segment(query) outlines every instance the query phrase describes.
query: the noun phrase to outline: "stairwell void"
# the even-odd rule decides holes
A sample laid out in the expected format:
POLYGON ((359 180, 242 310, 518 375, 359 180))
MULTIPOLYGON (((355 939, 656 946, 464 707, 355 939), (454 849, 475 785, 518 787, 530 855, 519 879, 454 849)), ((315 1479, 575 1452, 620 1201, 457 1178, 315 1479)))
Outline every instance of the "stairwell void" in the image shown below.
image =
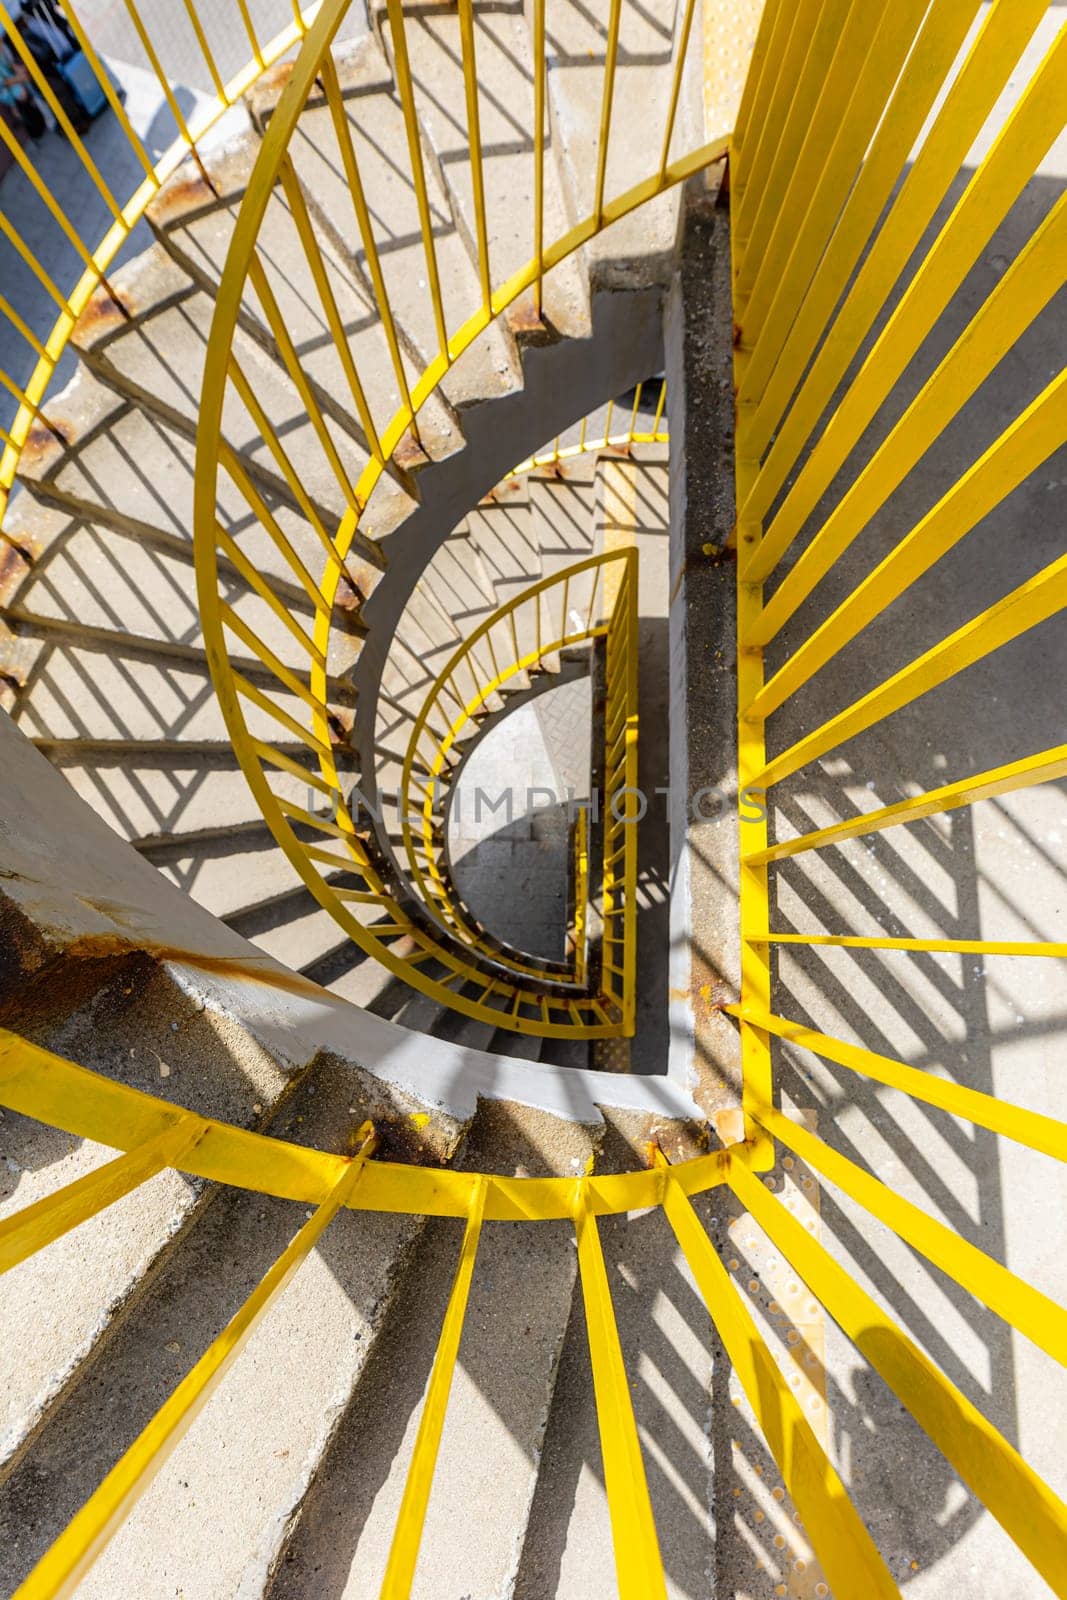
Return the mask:
POLYGON ((1067 1114, 1057 1062, 1064 1015, 1063 470, 1067 23, 1050 0, 605 0, 382 0, 142 9, 41 0, 0 11, 0 324, 0 693, 0 1529, 5 1595, 646 1600, 650 1597, 1067 1595, 1067 1278, 1057 1248, 1067 1114))

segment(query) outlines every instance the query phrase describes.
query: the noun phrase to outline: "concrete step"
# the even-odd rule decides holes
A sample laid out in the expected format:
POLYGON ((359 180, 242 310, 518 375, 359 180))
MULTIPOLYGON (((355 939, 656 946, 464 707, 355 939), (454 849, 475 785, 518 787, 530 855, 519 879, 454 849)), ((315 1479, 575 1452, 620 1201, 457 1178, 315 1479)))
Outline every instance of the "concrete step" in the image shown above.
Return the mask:
MULTIPOLYGON (((598 1225, 642 1450, 670 1600, 707 1595, 714 1545, 710 1507, 715 1503, 711 1439, 704 1433, 710 1407, 714 1349, 710 1322, 662 1212, 658 1210, 601 1219, 598 1225)), ((536 1493, 511 1595, 517 1600, 580 1596, 584 1600, 614 1600, 618 1592, 582 1298, 578 1293, 564 1343, 539 1470, 536 1493)), ((761 1572, 761 1587, 736 1592, 772 1594, 772 1579, 761 1572)), ((613 1132, 604 1145, 615 1155, 618 1141, 613 1132)), ((706 1201, 699 1199, 696 1208, 706 1216, 706 1201)))
MULTIPOLYGON (((284 325, 323 410, 368 448, 369 437, 335 341, 333 315, 341 324, 375 429, 381 433, 399 408, 402 396, 371 285, 360 278, 308 215, 313 242, 304 247, 289 197, 280 185, 272 190, 261 229, 259 255, 284 325), (333 306, 323 300, 314 272, 324 274, 333 306)), ((203 159, 211 189, 191 157, 182 164, 150 205, 147 216, 159 242, 184 272, 214 298, 220 284, 241 203, 259 151, 259 137, 252 135, 203 159)), ((462 448, 463 441, 452 412, 435 395, 420 414, 418 438, 400 446, 395 458, 409 466, 423 459, 422 451, 437 459, 462 448)), ((280 365, 285 364, 269 316, 250 281, 245 282, 240 311, 241 327, 280 365)))
POLYGON ((206 909, 237 928, 242 915, 303 890, 303 881, 264 824, 262 830, 201 841, 192 846, 180 841, 143 852, 156 868, 206 909))
MULTIPOLYGON (((154 739, 139 746, 124 743, 111 750, 74 741, 62 748, 49 747, 48 755, 77 793, 97 811, 114 831, 137 845, 152 845, 184 840, 190 843, 205 832, 216 836, 264 826, 258 806, 232 750, 219 747, 208 755, 185 747, 173 750, 154 739)), ((306 787, 294 776, 279 772, 271 781, 276 794, 306 806, 306 787)))
MULTIPOLYGON (((540 548, 544 578, 550 578, 596 553, 596 508, 595 485, 591 472, 563 477, 533 477, 529 487, 531 524, 540 548)), ((587 627, 595 599, 598 608, 602 605, 603 579, 595 568, 570 580, 566 583, 566 615, 563 614, 563 589, 555 588, 546 592, 542 602, 543 626, 558 636, 565 631, 580 632, 587 627)), ((556 657, 545 662, 551 667, 557 665, 556 657)))
MULTIPOLYGON (((172 660, 125 643, 120 637, 108 637, 105 649, 71 637, 43 645, 14 717, 24 733, 39 741, 67 744, 82 741, 105 741, 129 746, 155 742, 174 749, 186 742, 197 746, 229 748, 229 736, 204 659, 172 660)), ((302 751, 273 718, 249 700, 244 707, 248 727, 253 736, 302 751)), ((300 721, 303 702, 279 689, 271 699, 300 721)))
MULTIPOLYGON (((547 1415, 574 1290, 577 1262, 569 1224, 545 1223, 538 1226, 493 1222, 482 1231, 413 1587, 414 1600, 443 1596, 488 1600, 510 1593, 535 1489, 547 1415)), ((450 1219, 428 1223, 373 1357, 301 1508, 269 1590, 270 1600, 308 1600, 328 1594, 336 1600, 363 1600, 379 1591, 462 1234, 462 1224, 450 1219)), ((482 1105, 462 1157, 470 1170, 569 1174, 585 1170, 600 1130, 553 1123, 521 1107, 482 1105)))
MULTIPOLYGON (((0 1300, 5 1328, 33 1328, 33 1337, 0 1341, 0 1365, 5 1399, 0 1464, 10 1463, 32 1434, 44 1427, 108 1329, 191 1224, 205 1197, 205 1185, 168 1171, 0 1278, 0 1300)), ((28 1031, 35 1041, 135 1088, 177 1100, 196 1111, 246 1127, 256 1126, 287 1085, 288 1075, 235 1024, 206 1014, 153 965, 134 976, 119 976, 58 1028, 28 1031)), ((27 1206, 113 1159, 114 1150, 67 1136, 8 1110, 0 1123, 4 1181, 0 1208, 6 1214, 27 1206)), ((2 1586, 25 1570, 56 1506, 51 1493, 42 1494, 42 1484, 63 1466, 61 1458, 51 1470, 26 1455, 2 1489, 2 1586)), ((156 1380, 165 1354, 161 1347, 142 1348, 141 1361, 156 1380)), ((77 1470, 96 1471, 98 1436, 77 1470)))
MULTIPOLYGON (((534 123, 533 67, 530 37, 519 9, 484 4, 473 7, 475 52, 489 264, 493 287, 505 282, 530 261, 535 251, 533 228, 535 181, 534 151, 530 133, 534 123)), ((405 8, 405 39, 416 87, 415 97, 421 123, 441 182, 447 187, 458 222, 477 261, 478 239, 459 16, 451 7, 413 4, 405 8)), ((543 312, 552 328, 566 337, 587 337, 591 329, 588 293, 578 259, 572 256, 548 275, 543 287, 543 312)), ((562 236, 568 228, 560 178, 551 148, 544 162, 543 236, 546 243, 562 236)), ((533 295, 528 292, 510 314, 517 331, 533 330, 535 314, 533 295)), ((392 58, 394 44, 384 6, 377 15, 387 50, 392 58)))
MULTIPOLYGON (((345 91, 345 106, 393 317, 404 331, 410 382, 437 353, 438 346, 428 269, 407 158, 393 160, 388 153, 408 151, 402 107, 390 85, 391 76, 378 42, 368 37, 337 54, 338 73, 345 91)), ((318 219, 342 258, 364 282, 369 281, 369 270, 328 106, 323 97, 312 97, 301 115, 289 153, 318 219)), ((447 193, 442 188, 430 162, 425 164, 437 267, 450 336, 479 308, 481 298, 477 275, 464 238, 456 227, 447 193)), ((456 409, 521 388, 521 370, 516 352, 504 330, 494 325, 482 333, 442 382, 442 392, 456 409)), ((262 124, 270 118, 287 78, 283 68, 250 96, 253 118, 262 124)))
MULTIPOLYGON (((80 1586, 84 1596, 172 1592, 177 1571, 185 1590, 211 1600, 260 1593, 311 1476, 329 1446, 346 1403, 361 1378, 422 1223, 421 1219, 342 1211, 154 1482, 80 1586)), ((161 1265, 149 1294, 133 1302, 49 1426, 40 1432, 3 1489, 3 1580, 17 1579, 93 1487, 101 1471, 133 1437, 240 1305, 307 1216, 305 1207, 244 1191, 216 1190, 199 1221, 161 1265)), ((270 1125, 271 1132, 301 1144, 344 1151, 367 1114, 401 1127, 401 1108, 357 1068, 325 1062, 313 1069, 270 1125)), ((459 1125, 435 1118, 429 1141, 430 1159, 447 1159, 459 1135, 459 1125)))
MULTIPOLYGON (((152 547, 192 557, 195 440, 189 433, 175 430, 145 408, 119 395, 80 365, 74 379, 49 407, 49 414, 63 440, 42 429, 35 430, 19 462, 19 483, 30 492, 15 498, 4 524, 27 550, 40 556, 68 526, 55 516, 53 507, 105 529, 132 534, 152 547)), ((293 570, 225 472, 215 486, 218 520, 258 571, 268 576, 280 598, 295 601, 305 594, 293 570)), ((293 511, 287 499, 260 481, 257 485, 278 525, 304 560, 322 562, 301 514, 293 511)), ((231 570, 223 557, 219 570, 231 570)))
MULTIPOLYGON (((649 6, 622 8, 604 193, 609 201, 657 172, 671 91, 673 35, 681 13, 665 0, 654 0, 649 6)), ((604 84, 604 22, 591 11, 573 7, 550 18, 547 45, 548 92, 553 142, 562 179, 566 210, 571 224, 586 220, 594 211, 604 84)), ((634 287, 669 282, 681 201, 680 186, 674 187, 601 233, 584 248, 591 287, 634 287)), ((676 153, 697 146, 702 136, 700 28, 691 29, 689 69, 679 104, 672 147, 676 153)), ((527 23, 532 25, 532 4, 526 0, 527 23)))
MULTIPOLYGON (((110 276, 110 282, 121 303, 116 305, 103 287, 96 292, 76 327, 71 340, 96 377, 190 439, 195 439, 214 302, 157 243, 110 276)), ((344 513, 349 486, 357 481, 367 458, 348 431, 327 418, 326 427, 347 481, 342 483, 325 455, 303 401, 290 380, 256 342, 237 329, 233 349, 261 407, 283 443, 306 491, 332 527, 344 513)), ((293 496, 255 420, 230 382, 227 386, 223 415, 223 436, 254 476, 285 501, 293 496)), ((378 514, 391 523, 411 507, 411 498, 390 477, 382 475, 367 513, 371 525, 378 514)))

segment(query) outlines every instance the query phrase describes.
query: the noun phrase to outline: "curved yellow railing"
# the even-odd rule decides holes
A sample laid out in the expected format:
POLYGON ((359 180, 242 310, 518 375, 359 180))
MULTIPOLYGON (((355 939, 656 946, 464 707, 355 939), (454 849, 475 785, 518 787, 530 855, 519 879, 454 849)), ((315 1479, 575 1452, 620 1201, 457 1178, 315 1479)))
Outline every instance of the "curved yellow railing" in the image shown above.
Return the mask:
MULTIPOLYGON (((348 119, 330 47, 350 0, 324 0, 267 130, 239 214, 219 291, 206 362, 197 446, 195 546, 201 616, 209 663, 233 746, 272 833, 315 898, 355 942, 391 972, 444 1005, 488 1021, 486 998, 502 993, 500 982, 474 993, 477 971, 459 954, 435 944, 387 888, 372 852, 356 827, 340 782, 331 728, 328 667, 335 605, 342 582, 361 592, 349 563, 354 551, 374 547, 363 526, 366 509, 422 410, 454 365, 499 315, 529 290, 539 297, 544 276, 612 223, 724 155, 726 140, 718 140, 668 161, 693 12, 687 3, 671 71, 673 85, 661 156, 644 179, 609 199, 601 163, 592 212, 560 238, 546 243, 543 234, 544 128, 532 129, 536 180, 531 235, 536 251, 525 267, 494 288, 484 250, 479 258, 480 301, 450 333, 442 294, 402 6, 393 0, 388 11, 397 87, 407 138, 407 170, 419 210, 429 300, 439 348, 413 383, 404 380, 402 405, 389 419, 373 416, 331 300, 319 241, 288 150, 312 88, 325 94, 336 139, 335 166, 345 172, 353 203, 353 225, 369 261, 382 328, 394 327, 395 317, 362 184, 358 139, 348 119), (252 409, 256 398, 232 348, 239 309, 248 292, 255 293, 314 428, 320 459, 346 508, 333 528, 325 526, 303 488, 301 472, 289 458, 277 429, 260 406, 255 413, 262 435, 307 516, 309 542, 325 561, 319 578, 254 496, 223 433, 223 407, 232 393, 252 409), (277 183, 285 189, 367 439, 366 463, 354 478, 341 460, 279 312, 259 238, 268 201, 277 183), (240 551, 217 523, 218 474, 227 473, 310 594, 316 609, 313 637, 291 625, 300 666, 284 664, 219 590, 219 553, 240 563, 240 551), (304 769, 249 727, 251 708, 272 718, 305 746, 318 769, 307 781, 333 808, 328 821, 276 794, 271 777, 304 769), (234 671, 229 655, 233 637, 259 658, 278 686, 269 694, 234 671), (299 823, 329 835, 330 849, 307 846, 296 833, 299 823), (328 870, 356 877, 358 888, 337 892, 328 870), (378 925, 359 919, 353 906, 373 907, 378 925), (442 979, 431 974, 433 961, 447 969, 442 979)), ((556 999, 515 990, 501 1024, 522 1032, 606 1038, 630 1025, 593 999, 593 1018, 552 1018, 556 999)), ((606 154, 614 106, 614 50, 609 49, 603 76, 601 150, 606 154)), ((547 60, 540 0, 534 64, 536 97, 542 106, 547 60)), ((472 107, 477 105, 474 39, 465 29, 463 68, 472 107)), ((248 572, 249 581, 277 616, 285 609, 260 575, 248 572)), ((471 121, 471 162, 475 185, 482 153, 471 121)), ((609 31, 617 43, 621 10, 614 8, 609 31)), ((611 984, 627 987, 621 965, 611 984)))
POLYGON ((607 980, 602 998, 629 1020, 633 1015, 633 954, 636 937, 636 906, 620 887, 636 876, 636 826, 629 818, 626 793, 636 789, 637 730, 636 665, 637 633, 636 551, 632 549, 587 558, 529 587, 492 613, 458 646, 438 675, 413 723, 405 755, 399 798, 402 831, 408 869, 425 903, 454 935, 515 973, 578 984, 576 972, 554 973, 532 959, 510 955, 476 926, 458 900, 444 861, 442 785, 454 781, 456 746, 479 729, 490 698, 562 651, 605 638, 605 776, 603 792, 605 929, 602 952, 607 980))
POLYGON ((556 437, 551 448, 534 454, 512 469, 507 477, 515 477, 531 472, 549 470, 583 455, 607 452, 627 454, 637 445, 669 444, 669 433, 663 416, 666 402, 666 378, 659 378, 637 383, 627 427, 611 431, 617 403, 613 400, 607 403, 602 431, 591 436, 588 431, 588 417, 582 419, 577 439, 565 444, 560 436, 556 437), (643 429, 637 425, 643 392, 650 389, 657 397, 651 428, 643 429))
MULTIPOLYGON (((952 188, 1045 9, 1044 0, 935 0, 930 4, 768 0, 730 151, 737 396, 739 791, 774 787, 1061 611, 1067 596, 1067 557, 1059 557, 837 713, 783 739, 770 719, 1066 440, 1061 372, 979 453, 861 583, 849 583, 820 628, 782 647, 781 627, 832 572, 849 546, 1063 284, 1067 206, 1056 199, 910 403, 864 457, 852 453, 899 380, 1062 130, 1067 94, 1067 27, 1018 78, 1018 100, 958 191, 952 188), (820 510, 828 485, 843 471, 844 487, 828 512, 820 510)), ((903 1097, 917 1115, 932 1110, 1048 1159, 1067 1161, 1067 1123, 941 1075, 925 1053, 917 1066, 791 1021, 775 1011, 772 951, 784 943, 937 953, 1063 958, 1065 943, 781 932, 771 925, 776 863, 1064 776, 1067 750, 1061 743, 805 833, 772 837, 773 820, 741 814, 742 996, 726 1008, 742 1037, 745 1140, 674 1168, 652 1149, 648 1171, 529 1181, 375 1163, 373 1130, 364 1130, 353 1159, 302 1150, 195 1117, 0 1035, 0 1101, 29 1116, 121 1150, 116 1162, 3 1224, 0 1264, 27 1256, 166 1165, 317 1205, 279 1261, 18 1591, 21 1600, 68 1593, 266 1310, 343 1205, 442 1213, 466 1220, 456 1274, 382 1591, 391 1598, 409 1592, 481 1229, 497 1218, 571 1218, 575 1232, 620 1600, 665 1596, 666 1581, 596 1216, 646 1205, 661 1206, 745 1395, 837 1600, 900 1594, 752 1309, 734 1263, 720 1260, 688 1197, 720 1183, 918 1424, 1055 1595, 1067 1595, 1067 1505, 861 1282, 848 1260, 801 1223, 767 1171, 776 1144, 847 1198, 852 1215, 870 1220, 1061 1367, 1067 1366, 1067 1309, 775 1103, 775 1040, 903 1097)), ((600 152, 595 210, 577 230, 542 250, 513 282, 494 291, 483 272, 483 302, 413 386, 332 534, 306 697, 328 793, 337 789, 324 690, 332 600, 366 500, 402 434, 450 364, 510 299, 603 226, 709 158, 700 151, 606 202, 600 152)), ((299 854, 246 727, 221 630, 233 627, 214 590, 214 479, 233 324, 268 192, 261 186, 242 216, 217 320, 201 450, 198 520, 205 614, 220 689, 248 775, 284 845, 299 854)), ((314 75, 330 76, 328 47, 343 6, 321 12, 265 146, 261 182, 272 185, 314 75)), ((544 39, 544 9, 536 6, 534 35, 544 39)), ((349 831, 337 836, 360 866, 349 831)))
POLYGON ((27 247, 14 220, 0 211, 0 233, 33 274, 56 309, 56 320, 46 338, 40 339, 17 308, 0 291, 0 317, 10 323, 36 361, 29 376, 0 368, 0 385, 19 405, 9 429, 0 428, 0 542, 5 538, 2 522, 23 449, 35 423, 50 428, 45 403, 51 382, 78 319, 161 186, 189 154, 199 161, 198 145, 232 107, 236 106, 265 73, 300 43, 319 8, 318 1, 306 7, 293 3, 293 22, 264 44, 259 38, 245 0, 214 0, 210 21, 213 30, 226 23, 248 38, 251 55, 245 66, 226 83, 221 78, 195 0, 185 0, 185 10, 215 89, 215 97, 191 119, 185 118, 166 69, 170 31, 151 28, 135 0, 124 0, 125 9, 179 133, 162 157, 155 160, 131 124, 123 102, 97 52, 73 0, 60 0, 62 11, 144 176, 131 196, 117 196, 40 69, 8 8, 0 4, 0 29, 11 41, 15 54, 78 157, 88 183, 98 191, 112 219, 103 237, 85 237, 4 118, 0 115, 0 142, 28 181, 56 228, 55 239, 74 251, 80 263, 80 277, 71 285, 56 283, 36 254, 27 247))

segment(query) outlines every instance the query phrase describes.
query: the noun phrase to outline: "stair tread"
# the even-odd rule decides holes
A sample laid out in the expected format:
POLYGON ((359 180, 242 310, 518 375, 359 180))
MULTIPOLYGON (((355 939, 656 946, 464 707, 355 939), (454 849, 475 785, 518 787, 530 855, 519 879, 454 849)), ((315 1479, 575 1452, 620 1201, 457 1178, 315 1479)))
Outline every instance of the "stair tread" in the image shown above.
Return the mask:
MULTIPOLYGON (((121 317, 104 290, 99 289, 74 330, 73 342, 96 376, 193 438, 196 432, 204 367, 214 313, 214 300, 181 271, 158 243, 114 273, 111 279, 133 321, 121 317)), ((346 486, 340 483, 324 452, 302 400, 289 379, 256 342, 236 328, 232 349, 291 460, 297 461, 304 490, 336 521, 344 513, 346 486)), ((259 428, 231 383, 226 387, 221 434, 258 477, 287 496, 285 481, 259 428)), ((339 460, 352 484, 357 480, 368 457, 347 431, 328 418, 325 423, 339 460)), ((391 502, 410 503, 402 489, 383 473, 372 498, 375 511, 392 517, 391 502)))
MULTIPOLYGON (((34 1326, 33 1339, 0 1341, 0 1359, 6 1411, 0 1454, 6 1460, 50 1411, 63 1386, 95 1348, 107 1321, 145 1279, 198 1207, 203 1187, 167 1171, 0 1279, 0 1303, 5 1327, 34 1326)), ((222 1053, 211 1019, 158 971, 147 983, 118 979, 81 1012, 39 1038, 46 1046, 137 1089, 176 1098, 193 1109, 247 1127, 258 1119, 254 1108, 276 1097, 286 1076, 233 1026, 222 1053)), ((5 1158, 5 1192, 0 1208, 6 1214, 30 1204, 114 1158, 115 1150, 68 1136, 7 1110, 0 1131, 5 1158)), ((3 1507, 0 1522, 8 1522, 7 1536, 0 1539, 1 1584, 11 1576, 8 1563, 24 1561, 28 1522, 11 1524, 3 1507)))
MULTIPOLYGON (((327 310, 317 289, 287 195, 279 185, 272 190, 261 227, 261 256, 285 327, 323 403, 367 443, 364 426, 336 349, 327 310)), ((209 202, 190 157, 152 203, 147 214, 164 249, 213 297, 221 281, 243 196, 258 153, 258 139, 252 137, 206 161, 208 173, 220 198, 209 202), (189 205, 189 190, 200 182, 200 205, 189 205)), ((320 269, 325 274, 375 426, 381 432, 399 408, 402 398, 386 339, 370 286, 358 282, 311 218, 320 269)), ((432 396, 419 417, 420 440, 431 456, 447 455, 462 446, 462 437, 451 414, 438 396, 432 396)), ((259 340, 279 365, 283 361, 263 305, 250 282, 245 282, 241 303, 245 330, 259 340)))
MULTIPOLYGON (((530 132, 534 122, 532 52, 529 32, 520 14, 487 6, 473 6, 474 33, 485 208, 492 284, 502 284, 527 264, 533 254, 534 153, 530 132)), ((469 241, 476 251, 478 233, 469 147, 460 17, 451 8, 414 5, 406 14, 405 37, 414 80, 419 118, 461 215, 469 241)), ((544 283, 544 311, 553 327, 565 337, 587 337, 590 331, 588 293, 576 258, 570 257, 548 275, 544 283)), ((544 162, 544 240, 553 241, 568 230, 559 176, 550 150, 544 162)), ((391 48, 391 32, 386 14, 381 21, 387 48, 391 48)))
MULTIPOLYGON (((361 89, 344 101, 367 202, 375 227, 375 239, 394 317, 407 336, 415 373, 437 353, 438 341, 414 190, 408 178, 382 152, 408 149, 402 109, 394 92, 381 84, 389 72, 376 41, 368 36, 344 54, 338 66, 343 81, 351 73, 361 89)), ((290 149, 294 166, 321 219, 340 249, 367 275, 366 261, 328 107, 311 101, 300 117, 290 149)), ((449 335, 453 334, 480 306, 478 278, 465 244, 454 227, 448 199, 438 184, 430 164, 426 163, 426 185, 432 220, 437 266, 449 335)), ((441 388, 455 406, 507 393, 521 385, 521 376, 502 329, 494 325, 482 333, 444 380, 441 388)))
MULTIPOLYGON (((495 1223, 482 1230, 411 1595, 417 1600, 448 1594, 484 1600, 509 1592, 533 1500, 545 1425, 576 1282, 576 1259, 569 1226, 495 1223), (471 1520, 471 1506, 484 1508, 481 1537, 471 1520)), ((382 1333, 374 1368, 353 1399, 301 1510, 271 1588, 272 1600, 293 1600, 326 1591, 340 1600, 356 1600, 378 1591, 408 1470, 428 1376, 453 1275, 462 1225, 440 1218, 427 1224, 382 1333)), ((540 1147, 536 1115, 513 1107, 515 1125, 503 1142, 488 1143, 498 1129, 495 1115, 476 1118, 462 1162, 472 1170, 582 1171, 591 1152, 590 1130, 571 1124, 547 1163, 540 1147)))

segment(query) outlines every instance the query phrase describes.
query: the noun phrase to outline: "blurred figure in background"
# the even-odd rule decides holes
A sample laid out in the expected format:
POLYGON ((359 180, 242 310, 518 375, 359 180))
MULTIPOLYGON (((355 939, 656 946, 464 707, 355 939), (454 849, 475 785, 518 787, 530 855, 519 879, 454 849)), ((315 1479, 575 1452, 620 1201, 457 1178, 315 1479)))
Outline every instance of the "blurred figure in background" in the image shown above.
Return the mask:
POLYGON ((37 141, 46 130, 45 117, 31 86, 28 73, 5 36, 0 36, 0 111, 12 127, 22 129, 29 138, 37 141))

